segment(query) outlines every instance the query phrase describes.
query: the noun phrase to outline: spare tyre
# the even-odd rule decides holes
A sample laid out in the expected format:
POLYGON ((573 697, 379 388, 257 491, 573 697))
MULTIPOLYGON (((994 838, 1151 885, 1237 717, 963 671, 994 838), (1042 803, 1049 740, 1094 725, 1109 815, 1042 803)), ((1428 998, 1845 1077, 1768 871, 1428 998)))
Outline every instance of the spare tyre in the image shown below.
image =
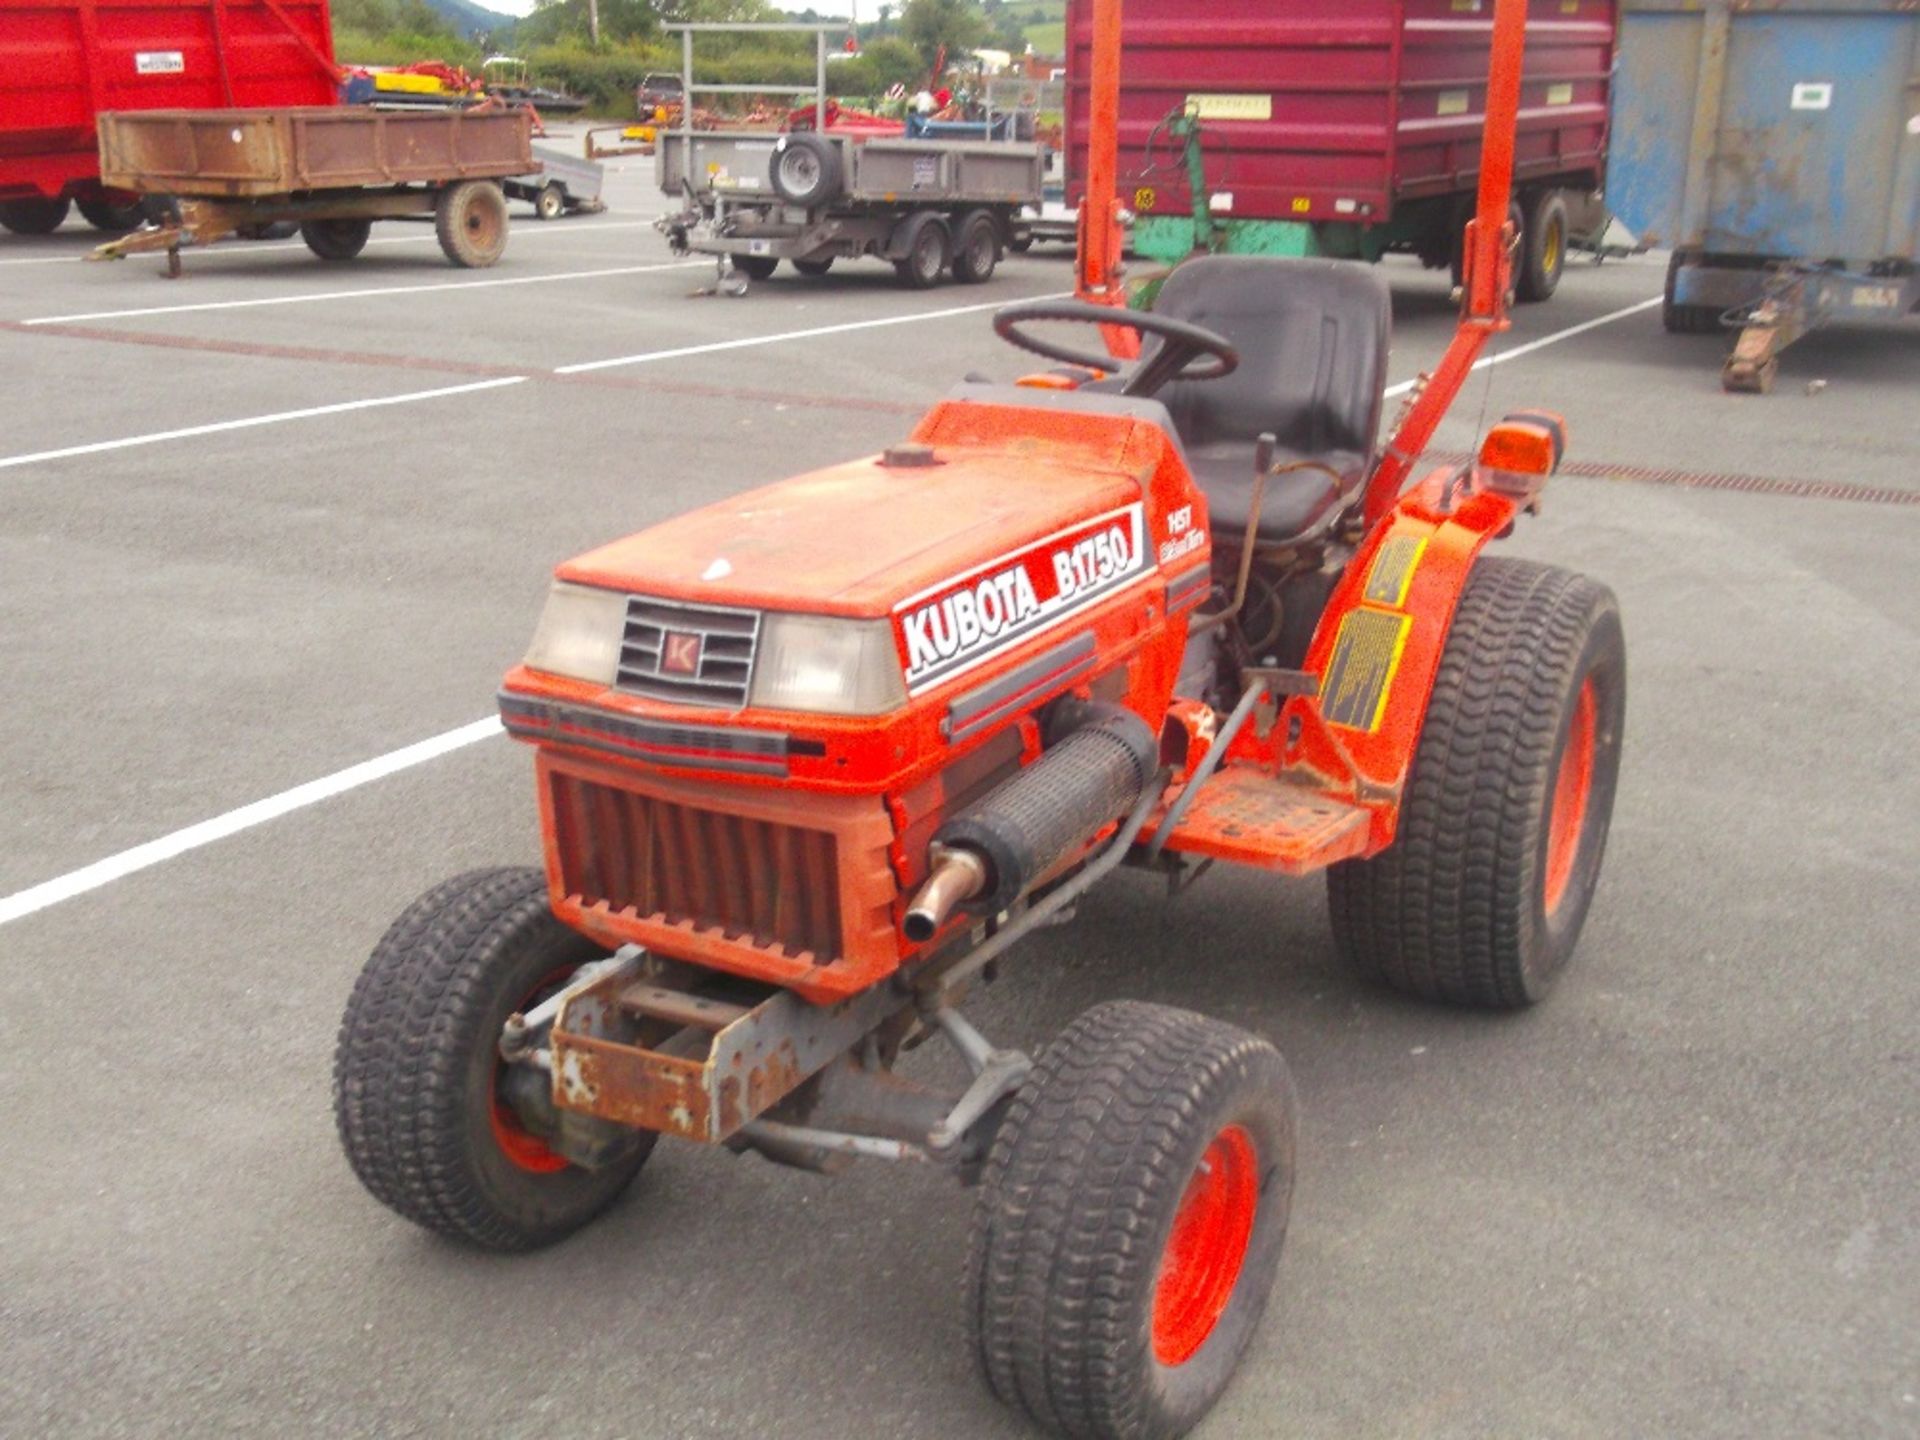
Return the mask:
POLYGON ((788 203, 811 208, 827 203, 841 194, 842 168, 839 148, 830 140, 812 131, 781 135, 775 142, 769 168, 769 181, 775 192, 788 203))

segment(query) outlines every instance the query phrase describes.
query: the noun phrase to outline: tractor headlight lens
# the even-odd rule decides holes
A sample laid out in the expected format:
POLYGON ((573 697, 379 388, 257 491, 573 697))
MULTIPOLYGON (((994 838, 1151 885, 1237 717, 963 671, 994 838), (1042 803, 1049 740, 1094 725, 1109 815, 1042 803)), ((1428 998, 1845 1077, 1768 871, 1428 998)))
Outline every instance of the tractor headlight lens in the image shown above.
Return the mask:
POLYGON ((770 612, 763 615, 750 702, 754 707, 849 715, 880 715, 901 707, 907 696, 890 622, 840 619, 770 612))
POLYGON ((613 684, 618 670, 628 601, 624 593, 555 581, 523 663, 530 669, 606 685, 613 684))

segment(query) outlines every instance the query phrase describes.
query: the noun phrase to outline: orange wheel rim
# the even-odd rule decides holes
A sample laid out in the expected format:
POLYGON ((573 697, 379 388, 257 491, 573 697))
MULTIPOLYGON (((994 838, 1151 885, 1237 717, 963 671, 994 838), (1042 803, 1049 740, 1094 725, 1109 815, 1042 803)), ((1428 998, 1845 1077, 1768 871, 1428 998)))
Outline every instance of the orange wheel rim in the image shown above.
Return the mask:
POLYGON ((1152 1339, 1155 1356, 1163 1365, 1182 1365, 1203 1347, 1230 1302, 1246 1257, 1259 1203, 1257 1151, 1249 1134, 1240 1126, 1228 1126, 1213 1139, 1186 1185, 1162 1258, 1153 1300, 1152 1339))
MULTIPOLYGON (((527 1129, 501 1093, 508 1066, 496 1054, 489 1086, 489 1117, 492 1134, 498 1149, 517 1168, 536 1174, 552 1174, 569 1168, 570 1162, 550 1148, 544 1141, 527 1129)), ((544 978, 514 1007, 516 1011, 524 1012, 558 989, 573 972, 573 967, 561 967, 544 978)))
POLYGON ((1575 706, 1565 747, 1554 783, 1550 815, 1546 865, 1545 908, 1550 915, 1559 908, 1570 885, 1590 799, 1595 755, 1597 701, 1591 676, 1582 685, 1575 706))

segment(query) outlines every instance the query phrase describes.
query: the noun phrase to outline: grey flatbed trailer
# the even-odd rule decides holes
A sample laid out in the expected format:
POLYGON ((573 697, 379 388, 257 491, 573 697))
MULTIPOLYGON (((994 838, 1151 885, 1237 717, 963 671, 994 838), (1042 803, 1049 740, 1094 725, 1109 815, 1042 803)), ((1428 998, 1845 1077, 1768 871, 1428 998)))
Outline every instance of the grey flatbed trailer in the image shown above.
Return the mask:
POLYGON ((532 203, 538 219, 549 220, 574 213, 585 214, 599 213, 606 208, 601 198, 604 182, 604 168, 596 162, 546 146, 534 145, 531 153, 538 166, 530 173, 506 178, 500 183, 508 197, 532 203))
POLYGON ((685 199, 685 209, 658 222, 677 252, 711 254, 721 260, 722 286, 738 294, 747 278, 763 278, 785 259, 806 275, 822 275, 835 260, 872 256, 893 262, 903 282, 922 289, 949 275, 966 284, 987 280, 1017 232, 1020 211, 1040 202, 1044 164, 1042 148, 1032 143, 926 139, 827 132, 680 132, 660 134, 655 158, 661 191, 685 199))

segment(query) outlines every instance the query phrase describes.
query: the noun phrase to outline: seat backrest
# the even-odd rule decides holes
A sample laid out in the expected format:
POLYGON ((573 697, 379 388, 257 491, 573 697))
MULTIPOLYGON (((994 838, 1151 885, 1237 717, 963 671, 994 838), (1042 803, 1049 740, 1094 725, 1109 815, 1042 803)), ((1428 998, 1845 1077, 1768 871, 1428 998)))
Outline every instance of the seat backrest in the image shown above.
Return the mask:
POLYGON ((1270 430, 1283 448, 1307 455, 1344 451, 1370 457, 1376 444, 1383 403, 1391 326, 1391 294, 1373 266, 1354 261, 1218 255, 1183 261, 1164 282, 1153 311, 1211 329, 1233 342, 1241 354, 1239 369, 1221 380, 1173 382, 1160 392, 1184 438, 1194 446, 1223 441, 1250 442, 1270 430))

